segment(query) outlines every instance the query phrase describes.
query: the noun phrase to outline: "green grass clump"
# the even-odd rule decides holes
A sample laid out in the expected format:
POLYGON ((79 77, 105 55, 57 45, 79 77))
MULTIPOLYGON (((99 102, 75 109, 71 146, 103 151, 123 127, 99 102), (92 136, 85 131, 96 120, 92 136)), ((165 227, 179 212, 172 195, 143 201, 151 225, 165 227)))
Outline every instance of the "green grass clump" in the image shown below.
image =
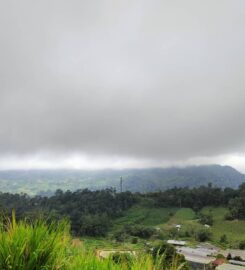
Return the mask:
POLYGON ((37 221, 31 224, 24 221, 16 222, 14 214, 12 220, 8 220, 6 226, 1 226, 0 233, 0 269, 5 270, 27 270, 42 269, 49 270, 47 269, 58 270, 65 269, 66 264, 65 257, 67 243, 69 242, 68 227, 66 222, 62 222, 58 224, 52 223, 48 225, 42 221, 37 221))

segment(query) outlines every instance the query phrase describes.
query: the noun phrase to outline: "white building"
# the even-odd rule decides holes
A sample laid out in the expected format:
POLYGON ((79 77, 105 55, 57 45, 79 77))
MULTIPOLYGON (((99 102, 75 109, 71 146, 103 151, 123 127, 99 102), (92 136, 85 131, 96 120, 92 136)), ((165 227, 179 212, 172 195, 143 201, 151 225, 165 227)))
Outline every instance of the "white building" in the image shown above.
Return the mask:
POLYGON ((182 241, 172 240, 168 240, 167 243, 170 244, 178 246, 185 246, 186 245, 186 241, 182 241))

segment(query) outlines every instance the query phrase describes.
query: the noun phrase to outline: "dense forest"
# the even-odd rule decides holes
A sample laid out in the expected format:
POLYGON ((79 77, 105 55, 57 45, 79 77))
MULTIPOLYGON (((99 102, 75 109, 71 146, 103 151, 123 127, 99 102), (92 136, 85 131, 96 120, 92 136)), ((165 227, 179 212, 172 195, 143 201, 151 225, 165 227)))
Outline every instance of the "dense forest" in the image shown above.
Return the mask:
POLYGON ((68 218, 71 224, 71 231, 73 235, 104 236, 112 224, 113 220, 118 217, 123 216, 123 212, 131 207, 139 201, 150 200, 155 207, 186 207, 191 208, 197 212, 205 206, 225 206, 230 210, 226 218, 229 219, 245 219, 245 182, 237 189, 227 188, 223 189, 214 187, 210 184, 207 186, 203 186, 196 188, 174 188, 164 191, 144 194, 127 192, 117 193, 115 189, 108 189, 96 191, 92 191, 87 189, 74 191, 76 192, 57 190, 54 195, 50 197, 40 196, 31 197, 25 194, 20 194, 0 193, 0 204, 2 215, 10 215, 14 208, 17 219, 21 219, 32 220, 42 216, 49 220, 68 218))

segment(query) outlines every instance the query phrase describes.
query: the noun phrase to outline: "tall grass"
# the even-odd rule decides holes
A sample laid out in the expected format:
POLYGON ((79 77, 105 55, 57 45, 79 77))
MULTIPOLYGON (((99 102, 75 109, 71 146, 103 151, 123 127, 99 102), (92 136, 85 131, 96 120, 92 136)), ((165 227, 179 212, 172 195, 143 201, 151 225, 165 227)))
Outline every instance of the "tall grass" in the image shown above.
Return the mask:
POLYGON ((154 261, 150 254, 142 253, 132 257, 128 260, 117 262, 111 257, 101 260, 95 255, 94 251, 86 250, 82 247, 72 247, 69 232, 69 227, 66 221, 58 223, 52 223, 48 225, 42 220, 31 223, 24 221, 16 222, 14 214, 11 219, 4 223, 0 224, 0 269, 3 270, 122 270, 179 270, 183 267, 175 260, 167 268, 164 262, 164 256, 158 256, 154 261))
POLYGON ((136 256, 132 256, 130 260, 123 260, 119 263, 115 263, 111 257, 101 260, 96 257, 93 252, 86 253, 86 251, 74 256, 71 262, 70 267, 71 270, 130 270, 178 270, 187 269, 186 264, 184 263, 180 263, 178 256, 174 257, 173 261, 170 263, 166 263, 164 254, 159 256, 154 260, 150 254, 142 253, 137 254, 136 256))
POLYGON ((101 260, 96 257, 93 253, 83 253, 78 256, 74 257, 74 258, 70 266, 70 269, 75 270, 109 270, 159 270, 164 268, 159 268, 155 265, 154 264, 152 258, 149 254, 141 254, 131 258, 130 262, 126 261, 122 261, 119 263, 115 263, 112 259, 111 257, 101 260))
POLYGON ((7 220, 7 221, 5 226, 1 226, 0 233, 0 270, 23 270, 46 269, 58 270, 65 269, 66 265, 66 248, 69 241, 68 227, 66 222, 62 222, 58 224, 52 223, 48 225, 44 222, 40 220, 30 224, 24 221, 16 222, 14 214, 13 213, 12 220, 7 220))

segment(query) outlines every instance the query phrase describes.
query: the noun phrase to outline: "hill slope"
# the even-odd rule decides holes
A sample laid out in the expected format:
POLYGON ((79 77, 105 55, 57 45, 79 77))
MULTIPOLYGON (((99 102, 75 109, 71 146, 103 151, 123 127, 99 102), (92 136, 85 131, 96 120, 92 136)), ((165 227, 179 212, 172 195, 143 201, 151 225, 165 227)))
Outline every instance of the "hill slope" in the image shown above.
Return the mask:
POLYGON ((24 192, 32 195, 37 194, 50 194, 59 189, 68 190, 84 189, 82 188, 99 189, 109 187, 113 187, 119 190, 119 180, 121 175, 123 178, 123 189, 126 190, 143 192, 161 190, 176 186, 181 187, 185 186, 194 187, 202 185, 206 185, 210 182, 216 186, 237 188, 243 182, 245 182, 245 176, 233 168, 228 166, 212 165, 206 165, 204 166, 193 166, 182 168, 163 168, 141 169, 109 170, 98 170, 94 171, 76 170, 32 170, 26 171, 22 170, 0 171, 0 191, 16 193, 24 192))

